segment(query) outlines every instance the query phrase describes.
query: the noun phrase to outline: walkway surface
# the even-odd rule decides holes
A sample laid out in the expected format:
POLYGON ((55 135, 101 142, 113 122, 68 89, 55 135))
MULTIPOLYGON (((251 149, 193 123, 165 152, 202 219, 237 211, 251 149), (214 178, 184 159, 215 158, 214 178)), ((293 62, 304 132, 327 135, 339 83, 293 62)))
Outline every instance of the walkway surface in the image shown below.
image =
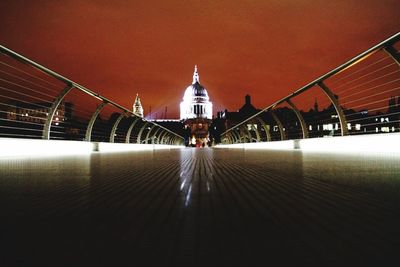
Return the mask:
POLYGON ((338 266, 346 264, 388 266, 390 262, 398 262, 400 243, 400 157, 377 155, 352 155, 304 153, 297 151, 269 151, 185 148, 181 149, 144 152, 96 154, 76 157, 0 159, 0 188, 1 266, 238 266, 273 266, 290 264, 294 266, 338 266))

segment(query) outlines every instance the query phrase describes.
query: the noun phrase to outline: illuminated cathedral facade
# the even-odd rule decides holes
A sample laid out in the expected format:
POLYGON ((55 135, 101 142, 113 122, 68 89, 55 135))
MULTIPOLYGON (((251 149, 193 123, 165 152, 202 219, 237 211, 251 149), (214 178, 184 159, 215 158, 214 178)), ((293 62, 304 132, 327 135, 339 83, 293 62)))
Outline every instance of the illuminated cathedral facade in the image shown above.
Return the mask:
POLYGON ((183 122, 189 134, 189 138, 187 141, 188 145, 195 146, 206 146, 209 142, 209 125, 211 124, 212 116, 212 104, 209 100, 209 97, 206 89, 200 84, 200 80, 198 71, 197 66, 195 66, 192 84, 187 87, 184 94, 183 100, 180 104, 180 118, 183 122))

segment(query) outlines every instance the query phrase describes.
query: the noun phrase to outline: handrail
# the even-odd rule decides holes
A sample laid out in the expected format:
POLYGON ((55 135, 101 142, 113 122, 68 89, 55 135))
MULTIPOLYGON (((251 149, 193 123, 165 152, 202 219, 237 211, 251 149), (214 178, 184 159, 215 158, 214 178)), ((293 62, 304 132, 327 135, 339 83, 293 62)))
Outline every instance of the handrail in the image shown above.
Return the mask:
POLYGON ((252 119, 269 110, 286 101, 291 98, 296 96, 329 78, 335 75, 349 67, 353 64, 360 62, 379 50, 385 48, 386 46, 390 46, 400 40, 400 31, 385 40, 381 42, 342 64, 336 68, 323 75, 302 87, 295 91, 290 95, 286 96, 270 105, 239 123, 223 132, 221 136, 247 122, 252 119))
MULTIPOLYGON (((172 134, 183 140, 184 138, 180 135, 163 126, 160 125, 152 121, 148 121, 144 119, 139 117, 130 110, 99 94, 71 80, 48 68, 47 68, 40 64, 0 44, 0 52, 14 59, 27 65, 32 66, 36 69, 64 83, 71 88, 75 88, 87 94, 112 106, 120 110, 125 113, 130 115, 141 119, 158 127, 163 129, 171 134, 172 134)), ((62 99, 65 95, 60 98, 62 99)))

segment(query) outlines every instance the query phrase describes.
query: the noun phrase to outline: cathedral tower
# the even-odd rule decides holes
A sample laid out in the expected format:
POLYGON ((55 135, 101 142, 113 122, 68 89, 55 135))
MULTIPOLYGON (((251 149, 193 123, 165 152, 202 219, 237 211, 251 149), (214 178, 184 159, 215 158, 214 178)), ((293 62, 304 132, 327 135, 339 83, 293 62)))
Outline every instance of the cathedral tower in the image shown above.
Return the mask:
POLYGON ((144 111, 140 100, 140 98, 137 93, 135 101, 133 105, 133 113, 138 116, 142 118, 143 118, 144 114, 143 115, 144 111))

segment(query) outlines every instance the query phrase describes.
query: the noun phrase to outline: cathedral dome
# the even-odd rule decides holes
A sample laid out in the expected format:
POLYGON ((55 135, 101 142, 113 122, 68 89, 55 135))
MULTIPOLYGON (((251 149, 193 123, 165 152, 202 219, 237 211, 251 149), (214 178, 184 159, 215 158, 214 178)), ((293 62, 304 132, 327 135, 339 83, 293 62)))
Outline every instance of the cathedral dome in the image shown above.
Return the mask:
POLYGON ((197 80, 197 82, 187 87, 187 88, 185 91, 183 99, 185 101, 191 101, 196 99, 197 98, 204 98, 205 100, 209 100, 209 97, 206 88, 204 88, 197 80))
POLYGON ((181 119, 198 118, 203 118, 212 119, 212 104, 209 100, 209 97, 206 88, 201 85, 199 81, 199 76, 196 65, 193 76, 193 80, 192 84, 187 87, 184 94, 183 99, 180 106, 181 112, 181 119))

